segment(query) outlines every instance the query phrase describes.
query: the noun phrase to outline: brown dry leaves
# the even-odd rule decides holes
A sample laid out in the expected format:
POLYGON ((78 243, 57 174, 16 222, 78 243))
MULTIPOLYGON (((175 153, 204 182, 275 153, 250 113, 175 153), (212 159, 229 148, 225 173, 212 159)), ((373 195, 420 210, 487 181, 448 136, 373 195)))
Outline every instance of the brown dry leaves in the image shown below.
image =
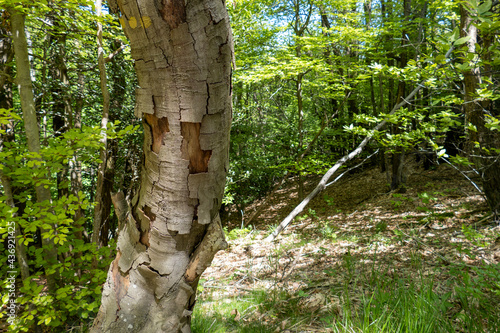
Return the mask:
MULTIPOLYGON (((311 321, 302 323, 301 330, 312 331, 319 329, 314 320, 324 311, 342 312, 340 295, 346 282, 354 287, 349 291, 353 307, 359 306, 367 290, 362 282, 376 277, 378 273, 414 278, 431 275, 436 280, 435 291, 444 291, 449 286, 445 283, 449 276, 446 267, 453 262, 464 262, 470 265, 499 262, 500 256, 500 247, 494 243, 500 233, 500 228, 490 224, 473 225, 488 214, 485 202, 468 181, 455 171, 442 164, 436 171, 425 171, 411 164, 408 168, 407 192, 400 195, 388 193, 386 176, 377 169, 371 169, 350 175, 332 186, 313 200, 306 215, 297 219, 272 245, 261 241, 269 232, 269 226, 278 224, 298 203, 296 196, 296 184, 292 182, 245 210, 246 216, 259 209, 263 212, 253 221, 255 230, 245 236, 229 242, 229 248, 217 254, 212 264, 203 275, 205 291, 199 297, 210 294, 212 298, 238 297, 256 289, 285 291, 294 297, 301 298, 298 304, 302 311, 312 314, 311 321), (462 230, 463 225, 477 229, 486 238, 468 239, 462 230), (426 203, 417 194, 428 193, 432 200, 426 203)), ((241 225, 241 215, 234 210, 226 224, 233 227, 241 225)), ((312 189, 319 178, 315 177, 308 180, 306 188, 312 189)), ((285 331, 284 318, 277 318, 275 324, 285 331)))

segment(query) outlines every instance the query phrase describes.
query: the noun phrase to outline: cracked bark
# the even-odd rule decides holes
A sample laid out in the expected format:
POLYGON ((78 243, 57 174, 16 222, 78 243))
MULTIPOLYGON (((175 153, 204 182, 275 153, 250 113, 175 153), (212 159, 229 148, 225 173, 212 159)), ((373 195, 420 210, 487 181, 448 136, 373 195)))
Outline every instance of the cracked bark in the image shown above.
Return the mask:
POLYGON ((117 256, 110 267, 107 280, 103 290, 102 303, 91 332, 190 332, 190 324, 196 289, 200 276, 210 264, 215 253, 226 246, 218 214, 223 194, 228 161, 229 133, 231 117, 231 86, 232 40, 228 18, 224 2, 219 0, 144 0, 140 1, 111 1, 110 8, 119 9, 121 23, 130 42, 139 84, 136 94, 136 115, 143 118, 144 130, 144 164, 142 168, 140 189, 129 206, 119 194, 113 198, 115 207, 119 207, 120 226, 117 256))

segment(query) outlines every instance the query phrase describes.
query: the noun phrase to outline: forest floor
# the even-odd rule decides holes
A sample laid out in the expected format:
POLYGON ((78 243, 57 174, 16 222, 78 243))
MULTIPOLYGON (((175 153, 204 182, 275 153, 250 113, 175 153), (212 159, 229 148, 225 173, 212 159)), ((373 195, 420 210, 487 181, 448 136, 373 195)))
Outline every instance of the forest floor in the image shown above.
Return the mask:
MULTIPOLYGON (((423 325, 433 318, 450 326, 441 330, 432 325, 425 329, 405 330, 411 332, 428 332, 453 331, 462 332, 489 331, 495 319, 481 315, 483 299, 493 303, 484 306, 500 309, 500 269, 500 227, 491 219, 484 199, 467 179, 448 165, 439 165, 433 170, 425 170, 413 163, 406 166, 407 186, 405 193, 389 192, 386 175, 377 168, 358 170, 344 177, 316 197, 299 217, 272 243, 262 241, 298 203, 296 183, 292 179, 277 190, 246 208, 244 216, 252 218, 251 224, 241 229, 241 215, 234 207, 225 222, 229 247, 218 253, 202 277, 193 326, 193 332, 347 332, 384 331, 374 324, 378 315, 384 315, 388 321, 396 320, 394 311, 419 311, 415 305, 400 309, 401 300, 390 300, 399 297, 398 286, 415 296, 439 300, 439 309, 429 308, 428 312, 442 312, 442 318, 431 313, 423 314, 423 325)), ((321 177, 309 177, 305 185, 306 195, 315 187, 321 177)), ((408 326, 410 318, 397 325, 408 326)))

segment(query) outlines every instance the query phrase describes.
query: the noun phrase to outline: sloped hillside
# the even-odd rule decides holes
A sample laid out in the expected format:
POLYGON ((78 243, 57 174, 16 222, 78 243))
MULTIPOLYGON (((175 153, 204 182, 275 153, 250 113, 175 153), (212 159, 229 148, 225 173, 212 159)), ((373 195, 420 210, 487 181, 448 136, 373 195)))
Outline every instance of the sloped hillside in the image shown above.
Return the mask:
MULTIPOLYGON (((487 207, 482 197, 472 184, 455 170, 445 165, 426 171, 413 164, 408 165, 407 189, 405 193, 388 192, 386 175, 373 168, 347 175, 313 200, 300 217, 271 244, 261 241, 298 203, 296 187, 292 179, 267 197, 247 207, 244 216, 253 221, 241 230, 241 214, 232 210, 226 225, 229 248, 218 253, 212 265, 205 273, 200 285, 200 308, 195 315, 195 332, 292 332, 363 331, 363 320, 368 327, 380 317, 392 323, 401 303, 393 304, 388 300, 404 295, 399 292, 404 290, 419 299, 420 292, 436 300, 442 312, 437 320, 445 331, 468 331, 492 325, 494 320, 481 304, 483 296, 494 309, 499 305, 500 228, 489 218, 487 207), (479 293, 469 299, 473 290, 479 293), (483 282, 476 282, 478 275, 483 282), (399 283, 403 289, 397 289, 399 283)), ((310 177, 306 187, 312 190, 318 181, 318 177, 310 177)), ((435 315, 435 309, 421 309, 428 316, 435 315)), ((425 315, 421 322, 430 322, 425 315)))

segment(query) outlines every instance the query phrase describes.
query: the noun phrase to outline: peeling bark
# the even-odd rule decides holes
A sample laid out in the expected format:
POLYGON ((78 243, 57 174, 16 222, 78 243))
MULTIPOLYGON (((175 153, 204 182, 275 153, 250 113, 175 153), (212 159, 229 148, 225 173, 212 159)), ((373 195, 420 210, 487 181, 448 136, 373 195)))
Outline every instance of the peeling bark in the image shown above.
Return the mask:
POLYGON ((218 213, 224 191, 225 177, 228 166, 229 132, 231 117, 231 86, 232 40, 227 12, 221 0, 145 0, 141 1, 117 1, 113 5, 118 7, 121 14, 120 20, 130 43, 138 78, 135 114, 144 119, 144 164, 142 168, 140 189, 129 206, 119 194, 113 197, 120 221, 117 256, 110 267, 107 281, 104 287, 101 307, 91 332, 190 332, 190 324, 198 278, 210 264, 215 253, 226 246, 218 213))
POLYGON ((201 123, 191 123, 181 122, 181 134, 183 138, 181 150, 184 158, 189 160, 189 173, 192 174, 200 173, 204 173, 208 172, 208 165, 212 151, 210 150, 202 150, 200 147, 200 131, 201 123))
POLYGON ((152 114, 145 114, 144 117, 146 123, 147 123, 151 130, 152 141, 151 150, 155 152, 155 153, 159 153, 160 146, 163 145, 163 140, 164 136, 169 130, 168 117, 158 118, 152 114))
POLYGON ((186 22, 185 0, 162 0, 163 7, 160 11, 162 17, 169 25, 171 29, 177 28, 180 24, 186 22))

